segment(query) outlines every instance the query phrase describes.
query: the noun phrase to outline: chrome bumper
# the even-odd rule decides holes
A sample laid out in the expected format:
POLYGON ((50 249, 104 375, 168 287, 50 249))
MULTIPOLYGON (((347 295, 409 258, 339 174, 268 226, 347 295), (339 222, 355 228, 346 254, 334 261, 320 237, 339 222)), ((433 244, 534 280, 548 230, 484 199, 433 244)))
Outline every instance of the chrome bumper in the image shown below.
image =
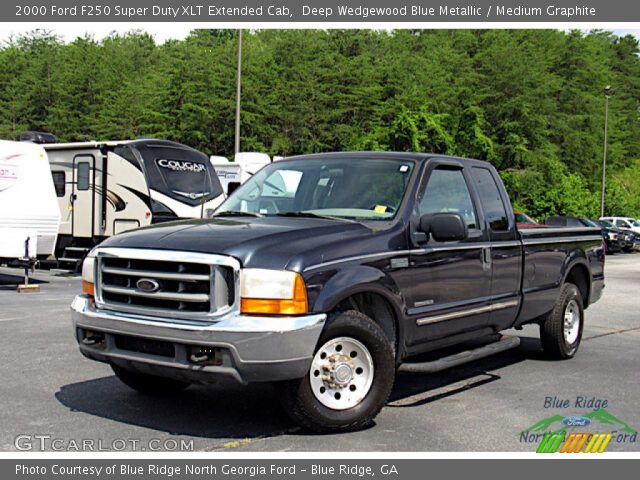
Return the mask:
POLYGON ((236 313, 230 313, 214 324, 204 325, 167 320, 96 309, 92 299, 85 295, 78 295, 71 304, 73 324, 81 352, 90 359, 113 364, 139 372, 193 382, 213 383, 224 377, 231 378, 241 383, 284 380, 300 378, 307 374, 316 344, 323 328, 326 318, 326 314, 313 314, 296 317, 269 317, 247 316, 236 313), (200 364, 194 361, 191 353, 195 348, 215 352, 216 364, 200 364), (122 348, 122 338, 143 346, 145 340, 169 349, 159 354, 146 348, 122 348), (102 338, 100 342, 93 344, 91 338, 102 338))

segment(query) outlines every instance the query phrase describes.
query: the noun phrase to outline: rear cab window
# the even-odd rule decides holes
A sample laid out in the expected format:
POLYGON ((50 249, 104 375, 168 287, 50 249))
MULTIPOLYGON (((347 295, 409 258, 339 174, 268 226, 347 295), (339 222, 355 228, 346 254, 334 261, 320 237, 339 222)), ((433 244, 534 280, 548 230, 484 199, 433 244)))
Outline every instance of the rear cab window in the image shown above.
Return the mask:
POLYGON ((489 169, 481 167, 472 167, 472 173, 487 225, 492 233, 501 232, 508 232, 511 228, 505 204, 497 183, 489 169))

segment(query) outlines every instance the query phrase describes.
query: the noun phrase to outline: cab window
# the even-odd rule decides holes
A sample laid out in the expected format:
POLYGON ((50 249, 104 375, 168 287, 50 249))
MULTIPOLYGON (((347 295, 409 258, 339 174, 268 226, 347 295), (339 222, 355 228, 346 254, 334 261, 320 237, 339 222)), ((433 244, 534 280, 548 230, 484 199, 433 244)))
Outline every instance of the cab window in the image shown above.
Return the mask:
POLYGON ((488 169, 480 167, 473 167, 473 173, 474 179, 483 209, 486 220, 492 231, 509 231, 509 218, 501 195, 496 182, 491 173, 488 169))
POLYGON ((420 216, 433 213, 456 213, 462 216, 469 229, 478 229, 478 224, 477 217, 468 187, 463 174, 462 170, 442 167, 438 167, 432 171, 425 189, 419 201, 419 212, 420 216))

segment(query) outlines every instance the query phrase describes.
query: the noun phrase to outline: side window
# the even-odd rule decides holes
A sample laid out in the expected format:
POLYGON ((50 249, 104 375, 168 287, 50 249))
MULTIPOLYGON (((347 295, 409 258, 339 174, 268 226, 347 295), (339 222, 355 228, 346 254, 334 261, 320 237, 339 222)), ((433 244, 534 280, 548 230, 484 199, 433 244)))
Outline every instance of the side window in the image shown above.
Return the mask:
POLYGON ((622 228, 629 228, 628 224, 623 220, 616 220, 616 226, 622 228))
POLYGON ((478 223, 476 214, 469 190, 463 175, 462 170, 454 169, 436 168, 432 172, 429 178, 428 183, 419 204, 419 213, 421 216, 427 214, 444 212, 461 214, 469 229, 478 229, 478 223))
POLYGON ((578 219, 572 218, 568 218, 567 221, 567 227, 584 227, 585 225, 581 223, 578 219))
POLYGON ((490 228, 494 231, 505 231, 509 230, 509 224, 507 212, 497 185, 491 173, 488 169, 479 167, 473 167, 474 176, 478 191, 479 196, 483 207, 484 213, 490 228))
POLYGON ((64 197, 66 193, 66 177, 64 171, 52 171, 52 175, 55 189, 57 197, 64 197))
POLYGON ((89 162, 79 162, 77 165, 77 189, 80 191, 84 191, 89 190, 90 186, 90 166, 89 162))

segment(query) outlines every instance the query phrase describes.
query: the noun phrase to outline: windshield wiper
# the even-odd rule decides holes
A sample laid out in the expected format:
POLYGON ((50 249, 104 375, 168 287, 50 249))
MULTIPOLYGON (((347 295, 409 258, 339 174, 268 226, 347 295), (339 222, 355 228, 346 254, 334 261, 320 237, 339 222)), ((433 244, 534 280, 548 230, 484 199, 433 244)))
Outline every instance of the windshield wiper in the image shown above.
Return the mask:
POLYGON ((245 217, 264 217, 261 214, 252 212, 234 211, 223 211, 221 212, 215 213, 211 216, 213 217, 232 216, 245 217))
POLYGON ((289 217, 299 217, 316 218, 333 220, 346 222, 351 223, 358 223, 353 221, 346 218, 333 216, 316 214, 311 212, 295 211, 291 211, 289 212, 280 212, 275 214, 276 216, 289 217))

